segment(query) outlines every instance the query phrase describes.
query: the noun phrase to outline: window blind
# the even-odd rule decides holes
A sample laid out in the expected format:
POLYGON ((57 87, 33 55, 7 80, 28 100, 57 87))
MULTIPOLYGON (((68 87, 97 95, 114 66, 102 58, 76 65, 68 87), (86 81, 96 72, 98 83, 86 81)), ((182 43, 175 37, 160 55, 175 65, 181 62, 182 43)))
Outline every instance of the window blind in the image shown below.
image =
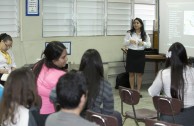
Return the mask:
POLYGON ((100 35, 104 35, 104 31, 105 21, 104 17, 105 13, 104 6, 104 0, 77 0, 76 6, 77 4, 76 10, 77 10, 76 12, 77 36, 91 36, 100 35))
POLYGON ((107 35, 124 35, 128 29, 129 30, 131 27, 132 11, 132 7, 131 0, 108 0, 107 7, 107 35))
POLYGON ((137 17, 141 18, 144 22, 146 31, 150 31, 147 33, 153 33, 153 22, 155 19, 155 0, 43 0, 43 37, 58 36, 94 36, 101 35, 99 36, 110 35, 124 35, 127 30, 131 29, 131 22, 133 18, 137 17))
POLYGON ((0 0, 0 33, 6 33, 12 36, 13 37, 18 37, 19 35, 19 0, 0 0))
POLYGON ((43 33, 43 37, 56 36, 73 36, 74 34, 74 22, 73 18, 74 12, 74 4, 73 0, 43 0, 43 33))
POLYGON ((155 15, 156 11, 155 13, 156 8, 155 10, 156 7, 155 4, 155 0, 136 0, 135 3, 134 9, 135 11, 135 17, 138 17, 142 19, 144 23, 145 29, 149 34, 152 34, 153 32, 154 22, 156 17, 155 15))

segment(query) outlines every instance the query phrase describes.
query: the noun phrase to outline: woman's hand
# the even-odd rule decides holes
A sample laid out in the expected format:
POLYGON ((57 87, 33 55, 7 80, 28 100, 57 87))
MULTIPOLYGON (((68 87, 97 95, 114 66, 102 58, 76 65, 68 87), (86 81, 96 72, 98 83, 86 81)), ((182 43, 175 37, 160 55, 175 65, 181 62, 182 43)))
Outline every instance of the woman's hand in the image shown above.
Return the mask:
POLYGON ((144 44, 144 42, 142 41, 138 43, 138 46, 143 46, 144 44))
POLYGON ((130 40, 130 44, 136 44, 136 41, 134 40, 130 40))
POLYGON ((0 69, 0 73, 4 74, 8 74, 10 72, 6 69, 0 69))

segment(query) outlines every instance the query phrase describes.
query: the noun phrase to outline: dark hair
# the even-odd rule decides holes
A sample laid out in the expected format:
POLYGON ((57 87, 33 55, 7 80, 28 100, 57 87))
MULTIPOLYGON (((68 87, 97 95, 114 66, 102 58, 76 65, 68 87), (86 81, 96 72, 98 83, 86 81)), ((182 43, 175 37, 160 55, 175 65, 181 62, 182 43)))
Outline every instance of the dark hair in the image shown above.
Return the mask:
POLYGON ((12 41, 13 41, 11 36, 5 33, 1 33, 3 34, 0 34, 0 42, 3 40, 5 43, 7 40, 12 41))
POLYGON ((50 68, 63 69, 58 67, 51 61, 59 59, 65 48, 66 50, 66 48, 61 42, 57 41, 51 41, 53 42, 49 42, 49 43, 46 47, 44 51, 41 56, 42 58, 43 56, 43 59, 36 63, 34 66, 33 70, 35 74, 36 79, 36 81, 38 77, 44 63, 48 68, 50 68))
POLYGON ((72 109, 77 108, 80 102, 80 100, 83 94, 84 95, 86 96, 87 92, 87 88, 86 79, 83 73, 75 70, 71 70, 71 71, 64 75, 59 78, 56 88, 57 98, 58 102, 62 108, 68 109, 72 109))
POLYGON ((142 41, 145 41, 147 36, 146 37, 146 33, 144 29, 144 24, 142 20, 143 19, 137 18, 135 18, 132 22, 131 30, 129 30, 131 34, 135 32, 135 28, 134 28, 133 24, 135 20, 139 21, 141 25, 142 25, 140 31, 141 29, 141 37, 142 41))
POLYGON ((180 43, 178 42, 176 42, 172 44, 168 51, 170 52, 171 50, 171 57, 169 58, 167 58, 165 68, 170 67, 171 67, 171 95, 173 98, 177 98, 183 101, 184 99, 184 84, 183 71, 188 64, 188 62, 186 50, 184 46, 180 43))
POLYGON ((95 101, 96 98, 99 93, 100 89, 100 82, 103 78, 104 80, 104 72, 102 60, 100 55, 98 51, 94 49, 88 49, 83 55, 81 61, 79 69, 81 71, 83 71, 84 75, 85 75, 88 82, 88 106, 90 106, 92 105, 92 101, 95 101))
POLYGON ((16 116, 15 113, 17 110, 19 105, 21 105, 27 108, 29 108, 33 106, 39 106, 40 104, 40 98, 37 93, 37 90, 35 82, 35 78, 33 72, 28 68, 19 68, 10 73, 10 74, 5 84, 4 91, 1 103, 0 104, 0 124, 4 125, 5 121, 9 119, 10 119, 11 122, 8 123, 16 124, 17 123, 15 119, 13 118, 16 116))

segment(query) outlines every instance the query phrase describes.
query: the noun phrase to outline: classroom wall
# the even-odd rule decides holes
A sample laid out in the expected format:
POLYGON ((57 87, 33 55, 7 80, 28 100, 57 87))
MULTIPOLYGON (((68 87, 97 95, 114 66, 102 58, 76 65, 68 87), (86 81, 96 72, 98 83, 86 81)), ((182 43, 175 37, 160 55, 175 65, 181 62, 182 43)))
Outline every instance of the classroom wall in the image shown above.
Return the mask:
POLYGON ((71 41, 71 55, 68 56, 68 62, 79 64, 82 55, 84 51, 90 48, 94 48, 98 50, 102 56, 103 63, 104 62, 108 62, 121 61, 122 59, 122 53, 121 49, 123 42, 123 40, 124 36, 109 36, 81 37, 51 37, 43 38, 42 35, 42 1, 40 0, 40 16, 25 16, 25 1, 20 1, 20 25, 21 23, 20 32, 20 37, 18 38, 14 38, 13 48, 13 52, 15 56, 15 60, 18 67, 22 66, 25 64, 30 64, 35 62, 40 58, 41 54, 44 49, 45 45, 45 42, 54 40, 63 41, 71 41))
MULTIPOLYGON (((68 65, 69 63, 72 69, 73 67, 74 66, 79 66, 80 61, 81 57, 86 50, 90 48, 94 48, 98 50, 100 53, 102 57, 103 63, 104 61, 105 76, 112 85, 114 88, 116 77, 119 73, 120 73, 125 71, 124 67, 124 63, 119 61, 123 61, 123 52, 121 51, 121 47, 123 47, 123 40, 124 36, 103 36, 81 37, 51 37, 43 38, 42 35, 42 1, 40 0, 40 16, 25 16, 25 1, 20 1, 20 25, 21 23, 20 30, 20 37, 16 38, 13 38, 14 41, 12 50, 14 54, 17 67, 20 67, 26 64, 32 64, 38 61, 36 60, 41 58, 41 53, 42 53, 45 47, 45 42, 48 42, 53 40, 64 41, 71 41, 71 55, 68 56, 68 65)), ((146 83, 151 83, 153 80, 155 76, 154 72, 153 63, 146 63, 146 65, 143 84, 146 83)), ((153 35, 150 35, 151 41, 153 40, 153 35)))

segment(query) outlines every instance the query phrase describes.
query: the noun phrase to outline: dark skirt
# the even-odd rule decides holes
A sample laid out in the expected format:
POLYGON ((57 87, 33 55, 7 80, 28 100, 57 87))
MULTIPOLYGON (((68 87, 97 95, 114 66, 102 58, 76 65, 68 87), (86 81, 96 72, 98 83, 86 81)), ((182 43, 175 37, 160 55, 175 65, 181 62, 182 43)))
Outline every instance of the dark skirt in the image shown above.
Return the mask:
POLYGON ((144 73, 145 61, 145 55, 144 50, 136 50, 128 49, 127 53, 126 64, 126 72, 139 73, 144 73))

